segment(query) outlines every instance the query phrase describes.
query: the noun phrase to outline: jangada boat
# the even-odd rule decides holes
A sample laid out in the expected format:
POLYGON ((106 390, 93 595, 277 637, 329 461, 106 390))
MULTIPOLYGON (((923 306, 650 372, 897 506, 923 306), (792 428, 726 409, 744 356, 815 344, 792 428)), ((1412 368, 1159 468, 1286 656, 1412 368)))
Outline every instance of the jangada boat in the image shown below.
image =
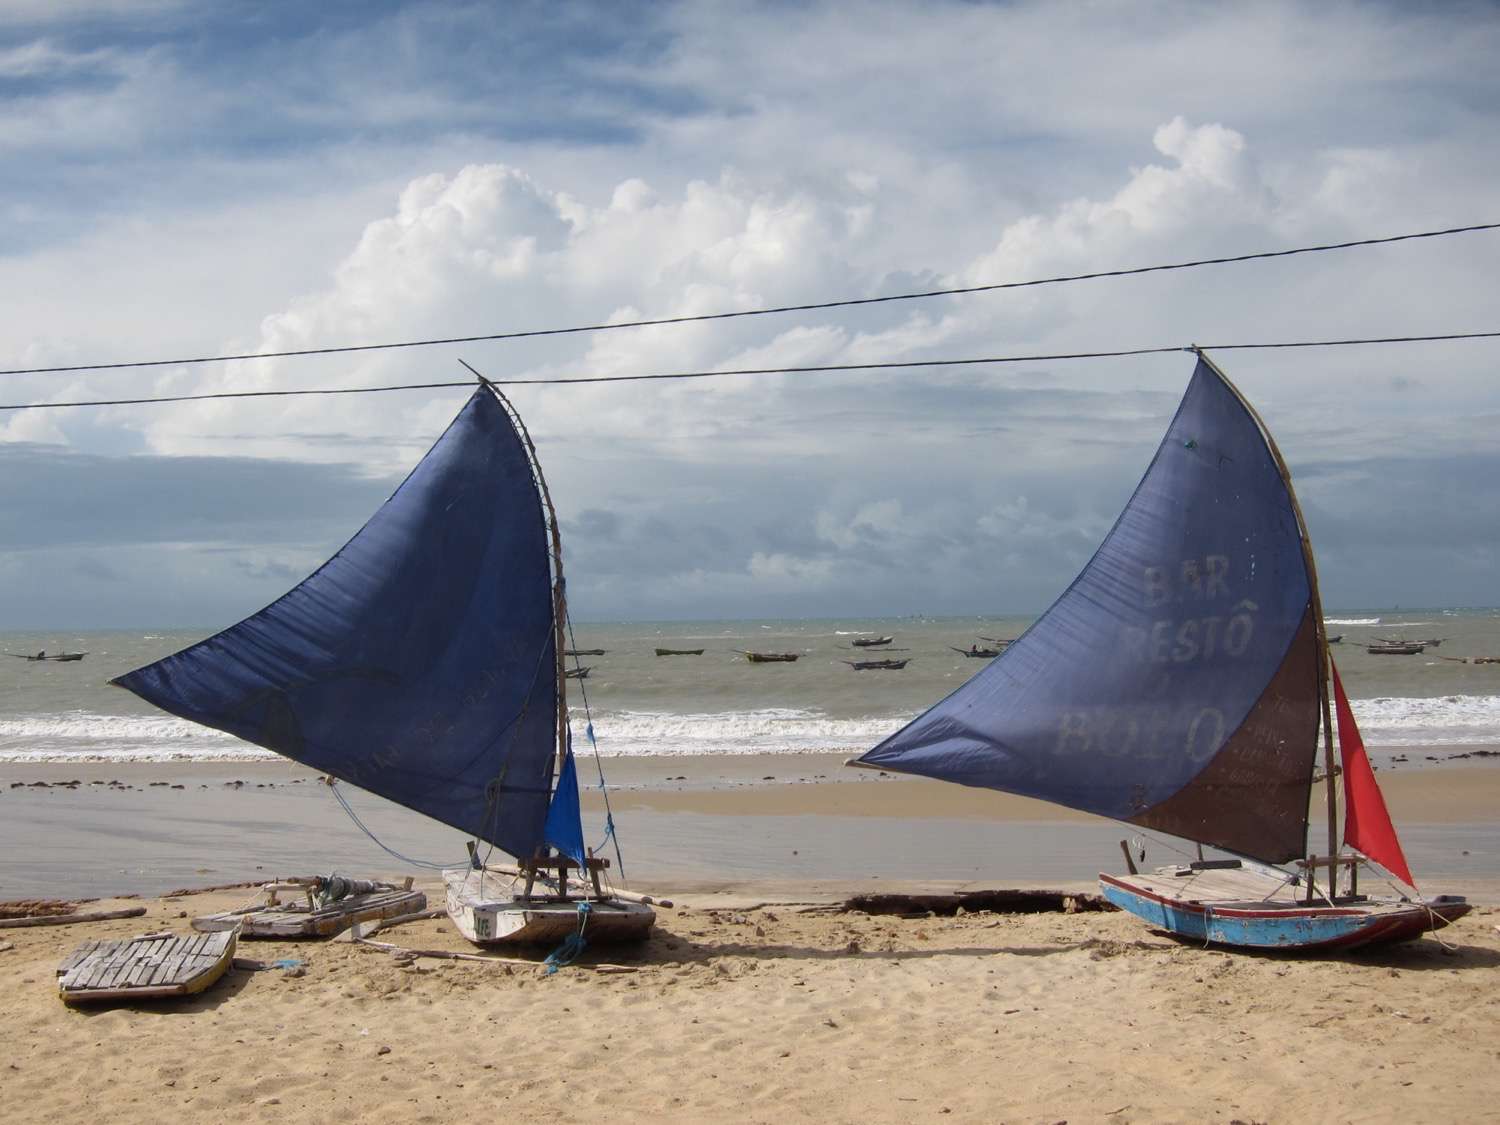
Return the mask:
POLYGON ((788 663, 797 661, 801 654, 796 652, 767 652, 741 651, 750 663, 788 663))
POLYGON ((164 710, 240 737, 434 818, 470 836, 471 867, 445 872, 448 910, 462 934, 480 944, 548 941, 577 932, 587 941, 643 937, 655 920, 648 902, 607 889, 600 877, 610 864, 584 847, 566 693, 565 652, 566 604, 557 519, 529 437, 510 404, 491 384, 483 383, 396 492, 335 556, 281 599, 220 634, 113 681, 164 710), (488 868, 476 857, 489 844, 517 858, 516 868, 488 868))
POLYGON ((984 670, 854 763, 1037 797, 1223 850, 1227 859, 1200 860, 1141 876, 1127 849, 1128 874, 1099 876, 1107 899, 1177 936, 1231 946, 1315 950, 1402 940, 1445 926, 1470 910, 1460 897, 1419 898, 1329 656, 1313 558, 1288 472, 1260 417, 1215 365, 1202 354, 1176 416, 1137 490, 1093 558, 1054 605, 984 670), (1306 856, 1309 804, 1321 730, 1328 790, 1329 845, 1321 856, 1306 856), (1358 892, 1358 864, 1372 860, 1414 892, 1377 899, 1358 892), (1354 852, 1339 853, 1331 707, 1336 702, 1343 764, 1344 841, 1354 852))

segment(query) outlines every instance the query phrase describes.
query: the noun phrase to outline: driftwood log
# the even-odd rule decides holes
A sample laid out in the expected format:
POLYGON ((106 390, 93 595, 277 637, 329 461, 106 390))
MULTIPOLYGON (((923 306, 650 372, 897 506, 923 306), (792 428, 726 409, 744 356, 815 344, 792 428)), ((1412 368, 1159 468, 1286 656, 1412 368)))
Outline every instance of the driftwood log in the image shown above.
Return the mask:
POLYGON ((146 914, 146 907, 139 906, 114 910, 12 919, 0 919, 0 928, 14 928, 73 924, 135 917, 146 914))
POLYGON ((1117 910, 1100 895, 1040 890, 979 890, 937 894, 870 894, 856 896, 845 901, 841 908, 842 912, 858 912, 871 914, 918 915, 933 914, 951 916, 959 911, 1013 914, 1054 912, 1069 913, 1117 910))
POLYGON ((0 902, 0 919, 21 918, 62 915, 73 913, 82 902, 98 901, 94 899, 72 900, 47 899, 22 899, 0 902))

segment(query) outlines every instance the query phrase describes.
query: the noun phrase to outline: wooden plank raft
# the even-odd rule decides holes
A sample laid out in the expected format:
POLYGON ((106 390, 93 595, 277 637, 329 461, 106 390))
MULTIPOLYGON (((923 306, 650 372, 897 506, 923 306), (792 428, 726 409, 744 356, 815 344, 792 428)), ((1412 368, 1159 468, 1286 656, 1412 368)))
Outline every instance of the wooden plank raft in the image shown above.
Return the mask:
POLYGON ((191 923, 192 929, 203 932, 218 932, 238 926, 244 939, 275 939, 330 937, 346 930, 356 922, 380 921, 424 911, 428 903, 424 893, 412 890, 408 879, 404 888, 391 888, 351 896, 320 906, 311 893, 306 893, 304 901, 279 902, 277 894, 287 890, 307 892, 311 881, 266 884, 269 903, 240 910, 195 917, 191 923))
POLYGON ((122 940, 85 942, 70 953, 57 969, 60 997, 68 1005, 189 995, 204 991, 222 977, 233 960, 239 931, 233 929, 216 933, 181 936, 167 932, 142 935, 122 940))

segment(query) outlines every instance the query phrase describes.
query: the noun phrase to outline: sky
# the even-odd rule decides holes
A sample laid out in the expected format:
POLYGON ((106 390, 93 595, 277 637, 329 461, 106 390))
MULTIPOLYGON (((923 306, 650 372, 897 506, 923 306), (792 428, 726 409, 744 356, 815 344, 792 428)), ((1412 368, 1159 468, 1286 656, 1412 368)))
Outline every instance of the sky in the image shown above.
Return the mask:
MULTIPOLYGON (((0 31, 0 369, 178 359, 594 325, 1027 280, 1500 221, 1500 11, 1490 4, 1308 3, 354 3, 226 5, 165 0, 2 0, 0 31)), ((535 439, 560 514, 573 614, 583 620, 1039 613, 1092 555, 1151 458, 1194 366, 1184 354, 510 390, 535 439)), ((468 393, 445 391, 0 412, 0 629, 224 626, 278 597, 356 531, 442 431, 468 393)), ((0 377, 4 404, 465 380, 460 358, 497 379, 964 359, 1163 347, 1494 331, 1499 231, 1192 270, 725 321, 297 358, 0 377)), ((1294 473, 1329 608, 1494 605, 1500 564, 1500 339, 1212 354, 1264 416, 1294 473)))

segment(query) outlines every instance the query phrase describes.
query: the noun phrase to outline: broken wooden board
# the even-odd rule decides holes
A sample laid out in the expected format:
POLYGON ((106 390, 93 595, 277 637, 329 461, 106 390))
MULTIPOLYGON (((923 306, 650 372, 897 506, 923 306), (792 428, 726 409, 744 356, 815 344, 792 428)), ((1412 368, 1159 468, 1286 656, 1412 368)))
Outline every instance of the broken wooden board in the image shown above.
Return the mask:
POLYGON ((843 911, 876 914, 916 915, 920 914, 955 915, 960 909, 967 913, 984 912, 1010 914, 1057 912, 1068 913, 1114 910, 1113 906, 1098 895, 1041 890, 976 890, 930 894, 865 894, 848 899, 842 906, 843 911))
POLYGON ((74 949, 58 968, 59 990, 63 1002, 71 1005, 100 1002, 159 998, 195 994, 205 990, 221 978, 232 962, 239 932, 233 929, 216 933, 180 936, 167 932, 142 935, 124 940, 87 942, 74 949))
POLYGON ((308 905, 304 902, 291 902, 252 908, 243 912, 227 912, 193 918, 192 929, 202 932, 219 932, 238 926, 243 938, 275 940, 279 939, 329 937, 346 930, 356 922, 380 921, 426 910, 427 900, 423 892, 397 889, 350 896, 322 907, 308 905))

